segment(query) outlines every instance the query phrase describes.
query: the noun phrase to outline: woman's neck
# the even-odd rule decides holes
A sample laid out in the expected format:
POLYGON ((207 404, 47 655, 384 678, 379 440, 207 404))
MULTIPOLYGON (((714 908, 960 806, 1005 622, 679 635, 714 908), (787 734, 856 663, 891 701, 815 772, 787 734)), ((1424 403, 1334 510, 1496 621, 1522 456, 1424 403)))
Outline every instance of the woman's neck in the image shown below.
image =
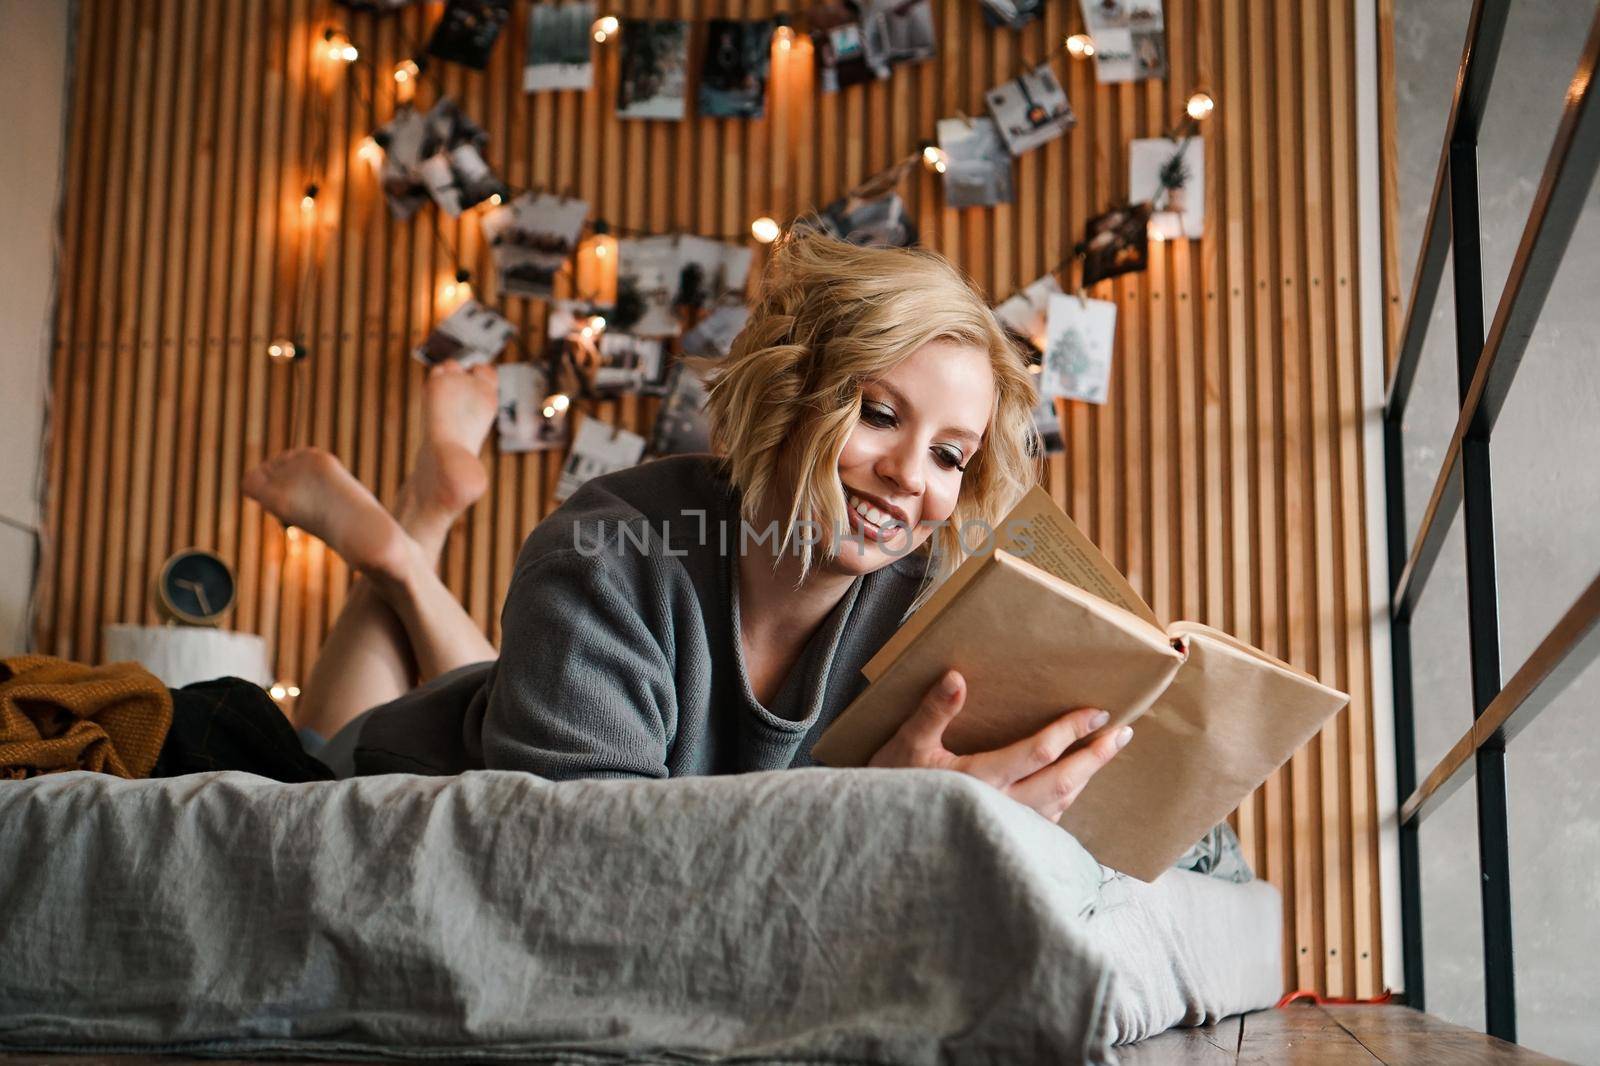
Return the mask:
POLYGON ((748 643, 753 639, 764 646, 794 642, 801 646, 840 602, 854 581, 854 577, 814 566, 804 580, 800 581, 800 560, 791 552, 785 552, 774 569, 770 558, 758 553, 742 559, 738 568, 741 627, 748 643))

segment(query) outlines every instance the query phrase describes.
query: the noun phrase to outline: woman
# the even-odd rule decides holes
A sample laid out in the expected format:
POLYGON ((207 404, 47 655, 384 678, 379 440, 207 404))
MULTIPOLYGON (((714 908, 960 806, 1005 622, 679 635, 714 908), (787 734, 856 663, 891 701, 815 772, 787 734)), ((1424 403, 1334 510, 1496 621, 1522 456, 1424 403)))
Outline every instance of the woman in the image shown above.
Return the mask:
MULTIPOLYGON (((451 772, 476 766, 527 770, 549 778, 671 776, 807 766, 813 742, 864 685, 859 670, 925 594, 963 560, 961 529, 998 521, 1031 480, 1032 379, 981 296, 946 259, 922 250, 861 248, 813 235, 777 247, 747 327, 711 373, 708 412, 718 456, 673 457, 592 480, 534 530, 522 549, 504 608, 499 657, 435 574, 438 546, 467 493, 438 487, 464 481, 492 409, 477 372, 443 371, 430 381, 429 406, 454 412, 455 420, 431 414, 415 491, 408 488, 394 518, 325 452, 293 452, 252 473, 245 490, 282 519, 320 536, 364 576, 331 634, 303 697, 306 725, 333 738, 326 757, 343 770, 451 772), (424 685, 407 693, 411 662, 424 685)), ((1037 735, 1001 750, 957 757, 939 739, 964 702, 964 681, 952 670, 872 761, 874 766, 946 768, 974 775, 1054 820, 1132 733, 1127 728, 1068 754, 1069 746, 1106 722, 1104 711, 1073 709, 1037 735)))

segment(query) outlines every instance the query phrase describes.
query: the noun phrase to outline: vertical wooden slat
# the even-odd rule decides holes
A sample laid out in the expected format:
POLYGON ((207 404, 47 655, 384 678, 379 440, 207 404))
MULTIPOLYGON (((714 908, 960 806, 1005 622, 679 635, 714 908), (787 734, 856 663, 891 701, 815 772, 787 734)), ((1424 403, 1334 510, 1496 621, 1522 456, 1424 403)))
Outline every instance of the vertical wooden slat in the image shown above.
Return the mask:
MULTIPOLYGON (((1333 993, 1370 994, 1380 983, 1374 776, 1367 632, 1357 313, 1353 139, 1354 20, 1340 0, 1169 0, 1167 79, 1105 86, 1058 46, 1083 25, 1077 4, 1054 4, 1020 32, 987 27, 976 3, 934 0, 941 55, 877 83, 822 95, 807 37, 774 58, 765 119, 701 119, 691 97, 684 123, 617 120, 614 106, 620 47, 596 47, 594 89, 523 96, 520 83, 528 5, 520 5, 483 74, 436 62, 416 94, 420 108, 447 92, 490 133, 489 161, 512 183, 585 196, 595 215, 632 229, 740 236, 759 213, 783 219, 833 199, 934 136, 937 118, 982 114, 988 87, 1048 58, 1067 86, 1080 126, 1015 162, 1016 203, 961 211, 946 208, 938 179, 918 168, 900 187, 925 243, 949 255, 998 301, 1061 261, 1088 217, 1127 194, 1127 141, 1169 129, 1192 89, 1212 91, 1219 109, 1201 130, 1207 154, 1206 235, 1153 247, 1150 270, 1095 287, 1119 306, 1113 384, 1107 405, 1062 404, 1066 453, 1044 464, 1045 483, 1162 613, 1218 624, 1353 691, 1351 709, 1242 805, 1235 820, 1250 860, 1285 891, 1285 981, 1333 993)), ((434 324, 455 265, 435 238, 432 206, 405 223, 391 219, 357 142, 394 113, 393 64, 421 47, 439 4, 373 16, 311 0, 85 0, 71 120, 62 277, 55 329, 47 549, 38 632, 50 651, 92 660, 105 621, 149 619, 148 578, 167 552, 188 542, 216 548, 237 568, 241 598, 229 624, 269 635, 280 676, 302 680, 347 590, 349 571, 308 537, 294 544, 238 491, 241 473, 277 449, 305 441, 330 448, 391 506, 418 442, 421 369, 407 354, 434 324), (328 19, 342 19, 364 56, 349 73, 313 52, 328 19), (293 369, 268 365, 263 349, 274 334, 304 332, 313 359, 293 369), (298 198, 313 177, 322 185, 316 231, 305 229, 298 198)), ((450 536, 441 573, 491 637, 521 539, 548 509, 560 454, 501 455, 489 451, 490 494, 450 536)), ((474 211, 439 224, 483 297, 503 309, 536 352, 543 344, 545 305, 497 293, 474 211)), ((803 8, 792 0, 629 0, 617 13, 661 17, 756 17, 803 8)), ((656 400, 605 403, 600 414, 647 432, 656 400)), ((1393 292, 1393 236, 1386 238, 1384 300, 1393 292)), ((701 61, 703 30, 694 28, 690 67, 701 61)))

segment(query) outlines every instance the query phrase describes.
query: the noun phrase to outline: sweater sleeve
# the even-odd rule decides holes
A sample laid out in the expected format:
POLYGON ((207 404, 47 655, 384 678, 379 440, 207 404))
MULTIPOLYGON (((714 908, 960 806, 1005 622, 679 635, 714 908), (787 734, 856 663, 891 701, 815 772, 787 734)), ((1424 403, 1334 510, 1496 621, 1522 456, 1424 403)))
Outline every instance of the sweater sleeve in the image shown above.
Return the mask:
POLYGON ((503 611, 501 656, 487 701, 483 726, 483 757, 487 768, 523 770, 551 779, 668 776, 667 753, 677 720, 669 594, 655 558, 613 550, 589 554, 569 548, 540 554, 517 567, 503 611))

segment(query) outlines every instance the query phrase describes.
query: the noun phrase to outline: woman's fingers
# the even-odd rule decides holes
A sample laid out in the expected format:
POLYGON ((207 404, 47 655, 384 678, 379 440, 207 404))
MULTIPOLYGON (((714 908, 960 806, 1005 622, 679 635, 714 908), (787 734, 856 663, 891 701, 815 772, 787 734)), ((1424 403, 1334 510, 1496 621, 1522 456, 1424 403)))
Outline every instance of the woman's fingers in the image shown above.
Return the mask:
POLYGON ((1058 821, 1096 772, 1131 740, 1132 727, 1124 726, 1080 749, 1062 757, 1050 765, 1019 781, 1007 790, 1010 795, 1052 821, 1058 821))
POLYGON ((918 707, 870 762, 871 766, 932 766, 949 757, 943 746, 942 737, 949 724, 962 708, 965 697, 965 680, 959 672, 953 669, 948 671, 928 689, 918 707))
POLYGON ((1109 718, 1108 712, 1094 708, 1079 708, 1065 714, 1031 736, 1002 748, 973 757, 974 772, 997 787, 1003 789, 1053 764, 1076 742, 1106 724, 1109 718))

